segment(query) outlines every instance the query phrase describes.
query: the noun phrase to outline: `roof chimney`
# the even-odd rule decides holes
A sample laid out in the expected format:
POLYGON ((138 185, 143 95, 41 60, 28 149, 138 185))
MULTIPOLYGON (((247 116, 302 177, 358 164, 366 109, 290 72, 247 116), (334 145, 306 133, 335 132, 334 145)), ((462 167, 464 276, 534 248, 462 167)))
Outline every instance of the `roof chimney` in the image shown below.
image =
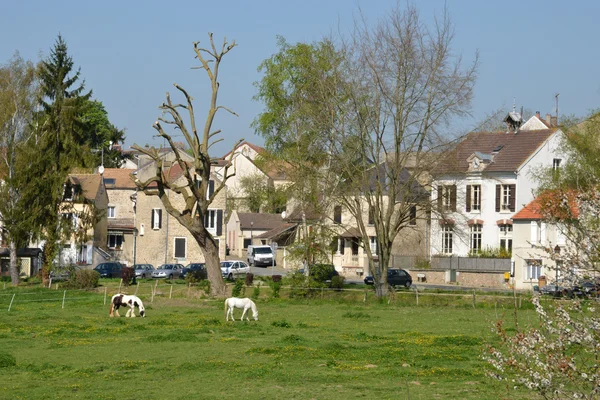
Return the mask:
POLYGON ((541 119, 540 111, 536 111, 536 113, 535 114, 538 119, 541 119))
POLYGON ((552 118, 551 114, 547 113, 545 117, 545 120, 547 124, 551 126, 553 125, 552 122, 552 118))

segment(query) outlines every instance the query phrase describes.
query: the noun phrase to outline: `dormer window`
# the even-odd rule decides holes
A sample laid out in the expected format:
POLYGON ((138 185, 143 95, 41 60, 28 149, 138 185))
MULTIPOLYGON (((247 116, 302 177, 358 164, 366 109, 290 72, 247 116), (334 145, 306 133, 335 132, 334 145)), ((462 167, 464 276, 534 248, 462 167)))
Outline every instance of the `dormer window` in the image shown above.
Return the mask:
POLYGON ((63 200, 66 201, 73 201, 77 193, 76 189, 77 188, 70 183, 68 183, 64 185, 64 191, 63 200))

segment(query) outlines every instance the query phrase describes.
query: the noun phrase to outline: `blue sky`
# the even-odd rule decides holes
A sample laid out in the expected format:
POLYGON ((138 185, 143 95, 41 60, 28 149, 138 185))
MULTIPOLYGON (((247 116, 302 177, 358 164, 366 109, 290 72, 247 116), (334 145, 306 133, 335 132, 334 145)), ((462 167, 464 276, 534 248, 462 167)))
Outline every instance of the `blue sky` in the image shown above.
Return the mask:
MULTIPOLYGON (((168 90, 174 95, 173 82, 184 86, 197 100, 198 117, 204 117, 206 100, 210 94, 205 77, 200 70, 189 70, 196 65, 191 42, 207 43, 207 32, 213 32, 219 44, 224 35, 239 45, 228 54, 222 65, 220 103, 236 111, 240 117, 221 114, 214 126, 223 130, 224 142, 215 147, 215 155, 225 154, 235 141, 242 138, 260 145, 262 141, 249 125, 263 106, 252 100, 255 90, 253 83, 261 78, 257 70, 259 63, 277 51, 276 36, 281 35, 290 43, 316 41, 333 31, 348 32, 360 8, 372 24, 397 3, 386 0, 354 1, 334 0, 272 1, 264 0, 242 1, 103 1, 31 1, 9 2, 3 8, 4 19, 0 27, 0 63, 6 62, 17 49, 23 57, 36 61, 48 54, 59 32, 63 35, 76 65, 80 67, 88 88, 93 89, 94 97, 103 102, 113 123, 127 132, 126 148, 133 143, 160 145, 162 141, 152 137, 155 133, 151 126, 160 114, 158 108, 168 90)), ((447 5, 456 30, 454 51, 461 54, 467 63, 479 49, 481 65, 476 86, 471 119, 464 120, 453 129, 468 129, 490 112, 500 107, 511 108, 515 98, 517 106, 543 113, 554 113, 555 103, 554 94, 559 93, 559 115, 584 115, 600 105, 599 53, 593 44, 600 36, 600 25, 596 20, 600 3, 593 1, 512 1, 429 0, 416 3, 424 20, 428 20, 447 5)))

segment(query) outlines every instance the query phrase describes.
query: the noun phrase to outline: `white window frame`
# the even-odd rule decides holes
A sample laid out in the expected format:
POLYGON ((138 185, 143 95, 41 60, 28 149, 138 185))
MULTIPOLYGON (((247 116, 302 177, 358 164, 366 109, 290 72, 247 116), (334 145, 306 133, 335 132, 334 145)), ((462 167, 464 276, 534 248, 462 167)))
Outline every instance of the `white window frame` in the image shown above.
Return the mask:
POLYGON ((217 229, 217 209, 208 209, 207 212, 207 219, 208 223, 205 227, 210 233, 214 235, 216 233, 217 229))
POLYGON ((503 185, 505 184, 501 185, 501 211, 510 211, 510 205, 511 193, 510 189, 511 189, 510 185, 503 185))
POLYGON ((538 259, 526 259, 523 269, 523 277, 525 281, 537 281, 542 274, 542 261, 538 259))
POLYGON ((452 185, 443 185, 442 188, 442 209, 445 211, 452 211, 452 198, 451 198, 454 186, 452 185))
POLYGON ((375 236, 370 236, 370 248, 372 253, 377 253, 377 237, 375 236))
POLYGON ((480 212, 481 210, 481 185, 471 185, 471 205, 470 203, 471 208, 471 212, 480 212))
POLYGON ((448 225, 444 225, 442 228, 442 253, 445 254, 453 254, 453 227, 448 225))
POLYGON ((117 207, 111 205, 107 206, 107 218, 111 218, 112 219, 116 218, 116 208, 117 207))
POLYGON ((561 167, 562 159, 558 158, 554 158, 552 167, 553 171, 559 171, 561 167))
POLYGON ((537 245, 541 239, 541 225, 539 221, 531 221, 530 226, 530 241, 532 246, 537 245))
POLYGON ((499 246, 504 249, 508 251, 512 251, 513 235, 513 226, 510 224, 502 224, 498 226, 499 231, 498 235, 499 239, 499 246))
POLYGON ((472 252, 481 251, 482 249, 482 225, 480 224, 474 224, 470 226, 470 249, 472 252))
POLYGON ((160 208, 153 208, 153 213, 154 217, 153 220, 153 224, 152 229, 154 230, 158 230, 160 229, 161 221, 161 213, 159 212, 160 208))

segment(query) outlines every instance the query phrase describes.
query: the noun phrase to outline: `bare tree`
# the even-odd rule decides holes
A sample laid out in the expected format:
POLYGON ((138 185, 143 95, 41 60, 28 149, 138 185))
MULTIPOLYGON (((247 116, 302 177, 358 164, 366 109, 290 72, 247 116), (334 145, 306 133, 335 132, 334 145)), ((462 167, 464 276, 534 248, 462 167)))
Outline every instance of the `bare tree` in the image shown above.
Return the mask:
POLYGON ((453 26, 446 12, 429 28, 422 21, 416 8, 409 5, 404 11, 396 7, 372 29, 364 20, 356 22, 352 37, 343 43, 346 101, 338 106, 330 136, 331 165, 340 181, 330 185, 332 198, 347 209, 354 218, 374 277, 378 296, 387 295, 387 272, 391 257, 392 245, 401 232, 408 232, 415 219, 428 220, 432 209, 428 185, 430 181, 429 173, 441 155, 454 141, 446 132, 452 119, 468 116, 478 64, 478 55, 467 69, 462 67, 461 57, 452 55, 453 26), (376 255, 368 245, 370 236, 367 224, 369 213, 372 219, 377 241, 376 255), (374 262, 374 254, 379 262, 374 262))
MULTIPOLYGON (((166 94, 166 101, 159 107, 166 118, 160 118, 153 126, 168 143, 175 157, 175 161, 183 172, 184 184, 171 181, 163 159, 156 148, 144 148, 137 145, 132 147, 151 158, 155 164, 155 176, 143 181, 136 179, 136 186, 147 195, 159 196, 167 212, 186 228, 198 243, 205 258, 212 294, 218 296, 225 295, 225 285, 221 275, 218 244, 204 225, 204 218, 209 206, 220 192, 225 189, 226 180, 235 175, 235 169, 230 170, 234 151, 230 153, 227 165, 223 168, 222 177, 211 196, 207 198, 211 170, 211 166, 217 158, 211 157, 209 153, 211 146, 224 139, 215 139, 221 130, 213 130, 212 126, 217 112, 222 109, 237 116, 235 112, 217 103, 219 86, 218 78, 221 61, 226 54, 236 46, 235 40, 229 44, 225 38, 220 49, 216 46, 213 39, 213 34, 209 32, 210 48, 202 48, 198 41, 193 44, 195 54, 201 65, 193 69, 204 69, 211 83, 211 92, 208 113, 202 129, 198 132, 192 96, 178 84, 173 85, 185 98, 185 103, 173 103, 170 94, 166 94), (177 147, 170 134, 166 131, 161 123, 172 126, 183 134, 193 158, 192 162, 186 162, 182 156, 183 150, 177 147), (181 197, 183 205, 179 209, 168 195, 169 191, 181 197), (187 113, 188 123, 182 113, 187 113)), ((234 149, 243 141, 241 140, 232 147, 234 149)))

